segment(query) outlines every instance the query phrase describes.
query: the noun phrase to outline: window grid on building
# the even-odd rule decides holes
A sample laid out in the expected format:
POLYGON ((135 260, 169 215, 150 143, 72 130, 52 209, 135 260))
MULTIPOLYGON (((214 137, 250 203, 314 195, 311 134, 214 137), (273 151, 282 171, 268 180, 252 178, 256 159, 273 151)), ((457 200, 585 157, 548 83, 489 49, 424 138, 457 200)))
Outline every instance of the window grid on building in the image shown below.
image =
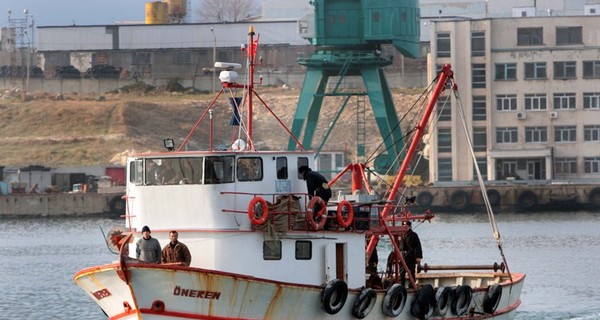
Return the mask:
POLYGON ((478 178, 477 173, 475 169, 478 168, 481 174, 483 180, 487 180, 487 158, 483 157, 480 158, 476 158, 477 165, 478 166, 473 168, 473 180, 477 180, 478 178))
POLYGON ((584 172, 587 173, 600 173, 600 157, 585 157, 584 160, 584 172))
POLYGON ((472 107, 472 120, 475 121, 486 120, 487 116, 486 100, 486 96, 473 96, 472 107))
POLYGON ((543 27, 534 27, 532 28, 517 28, 517 45, 543 45, 543 27))
POLYGON ((576 108, 576 97, 575 93, 554 93, 553 96, 553 102, 554 106, 553 106, 555 110, 572 110, 576 108))
POLYGON ((439 128, 438 131, 438 152, 451 152, 452 150, 451 128, 439 128))
POLYGON ((530 63, 526 63, 524 64, 525 72, 525 80, 547 79, 546 68, 546 62, 532 62, 530 63))
POLYGON ((600 125, 585 125, 584 128, 584 141, 590 142, 593 141, 597 142, 600 141, 600 125))
POLYGON ((547 108, 547 99, 546 94, 538 93, 540 94, 526 94, 524 97, 524 102, 525 110, 530 111, 542 110, 546 110, 547 108))
POLYGON ((593 61, 583 61, 583 78, 586 79, 595 79, 600 78, 600 60, 595 60, 593 61))
POLYGON ((586 109, 600 109, 600 92, 594 92, 590 93, 583 93, 583 108, 586 109))
POLYGON ((582 37, 582 26, 573 26, 571 27, 556 27, 556 45, 573 44, 583 44, 582 37))
POLYGON ((436 105, 437 113, 438 117, 438 121, 451 121, 452 118, 451 107, 450 103, 446 101, 447 100, 440 97, 437 102, 436 105))
POLYGON ((471 56, 485 56, 485 32, 481 31, 473 31, 471 34, 471 56))
POLYGON ((496 110, 499 111, 513 111, 517 110, 517 96, 514 94, 505 94, 501 95, 496 95, 496 110))
POLYGON ((486 71, 485 64, 472 64, 472 87, 475 88, 486 88, 486 71))
POLYGON ((576 61, 558 61, 553 63, 554 75, 554 79, 576 79, 576 61))
POLYGON ((516 127, 499 127, 497 128, 496 129, 496 143, 517 143, 518 141, 518 128, 516 127))
POLYGON ((443 158, 443 157, 438 159, 438 181, 452 181, 452 162, 451 158, 443 158))
POLYGON ((477 152, 480 151, 487 151, 487 134, 486 127, 474 127, 473 130, 473 151, 477 152))
POLYGON ((499 64, 495 64, 495 80, 516 80, 517 78, 516 73, 517 75, 517 67, 516 63, 501 63, 499 64))
POLYGON ((436 40, 437 48, 437 57, 450 57, 451 55, 451 50, 450 33, 442 32, 437 34, 437 42, 436 40))
POLYGON ((567 174, 576 174, 577 172, 577 158, 569 157, 562 157, 558 158, 558 157, 554 159, 554 173, 558 175, 567 174))
POLYGON ((575 142, 576 140, 576 126, 556 126, 554 129, 554 134, 555 142, 575 142))
POLYGON ((548 142, 547 141, 547 127, 543 126, 535 126, 531 127, 525 127, 525 142, 532 143, 548 142))

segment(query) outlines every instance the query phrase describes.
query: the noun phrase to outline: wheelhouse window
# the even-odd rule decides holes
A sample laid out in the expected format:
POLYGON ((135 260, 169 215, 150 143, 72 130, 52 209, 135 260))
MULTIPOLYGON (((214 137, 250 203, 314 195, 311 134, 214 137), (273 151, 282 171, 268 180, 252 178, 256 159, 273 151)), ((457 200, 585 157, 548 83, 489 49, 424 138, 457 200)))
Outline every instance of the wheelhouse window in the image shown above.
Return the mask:
POLYGON ((136 184, 134 185, 139 185, 143 183, 144 171, 143 163, 142 160, 138 159, 129 163, 129 182, 136 184))
POLYGON ((263 259, 266 260, 281 260, 282 256, 282 244, 280 240, 265 240, 263 243, 263 259))
POLYGON ((535 27, 533 28, 517 28, 517 45, 543 45, 543 27, 535 27))
POLYGON ((575 79, 576 77, 576 62, 574 61, 559 61, 553 63, 554 75, 554 79, 575 79))
POLYGON ((204 184, 212 184, 229 183, 234 182, 234 176, 233 172, 234 164, 234 156, 211 156, 205 158, 204 169, 204 184))
POLYGON ((582 37, 582 26, 577 26, 575 27, 556 27, 556 45, 575 44, 583 44, 582 37))
POLYGON ((259 181, 263 179, 263 167, 262 158, 258 157, 242 157, 237 159, 236 172, 237 177, 238 181, 259 181))
POLYGON ((499 127, 497 128, 496 129, 496 143, 517 143, 518 141, 518 128, 516 127, 499 127))
POLYGON ((557 126, 554 128, 555 142, 575 142, 576 140, 576 126, 557 126))
POLYGON ((144 165, 145 175, 144 185, 169 185, 192 184, 202 184, 202 177, 203 157, 171 157, 169 158, 146 158, 144 165))
POLYGON ((277 179, 288 179, 288 169, 287 158, 285 157, 278 157, 276 160, 277 179))
POLYGON ((583 61, 583 78, 586 79, 595 79, 600 78, 600 60, 596 60, 594 61, 583 61))
POLYGON ((472 105, 472 121, 486 120, 487 115, 486 102, 486 96, 473 96, 472 105))
POLYGON ((450 57, 451 55, 451 50, 450 33, 443 32, 437 34, 437 41, 436 39, 437 47, 437 57, 450 57))
POLYGON ((296 170, 298 179, 302 180, 303 178, 301 174, 299 173, 298 169, 302 166, 308 166, 309 162, 307 157, 299 157, 297 160, 297 166, 296 170))
POLYGON ((553 95, 553 99, 554 109, 557 110, 571 110, 575 109, 576 105, 576 97, 575 93, 556 93, 553 95))
POLYGON ((516 80, 517 67, 516 63, 503 63, 499 64, 495 64, 495 80, 516 80))
POLYGON ((532 63, 526 63, 524 64, 525 70, 525 80, 547 79, 546 66, 546 62, 534 62, 532 63))
POLYGON ((546 94, 527 94, 524 96, 525 100, 525 110, 530 111, 542 110, 546 110, 547 108, 547 99, 546 94))
POLYGON ((295 252, 295 258, 298 260, 311 260, 312 258, 312 243, 311 241, 299 240, 301 241, 296 241, 295 252))

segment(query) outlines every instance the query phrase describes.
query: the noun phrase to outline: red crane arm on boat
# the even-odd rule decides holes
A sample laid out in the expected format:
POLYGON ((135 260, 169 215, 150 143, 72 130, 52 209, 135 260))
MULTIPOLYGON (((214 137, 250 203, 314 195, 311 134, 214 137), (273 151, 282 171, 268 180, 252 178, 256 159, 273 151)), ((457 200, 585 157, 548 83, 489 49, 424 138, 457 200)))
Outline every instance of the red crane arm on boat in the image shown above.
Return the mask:
MULTIPOLYGON (((453 77, 453 72, 450 65, 446 64, 442 68, 441 72, 438 78, 438 81, 430 99, 429 103, 423 115, 419 124, 416 128, 416 132, 412 140, 404 160, 398 173, 396 176, 393 186, 389 194, 388 200, 392 201, 394 200, 401 185, 404 177, 412 159, 416 152, 418 144, 419 144, 424 134, 424 131, 435 106, 438 98, 441 93, 446 87, 446 82, 448 79, 453 77)), ((381 214, 383 217, 387 216, 390 210, 391 206, 386 206, 381 214)))

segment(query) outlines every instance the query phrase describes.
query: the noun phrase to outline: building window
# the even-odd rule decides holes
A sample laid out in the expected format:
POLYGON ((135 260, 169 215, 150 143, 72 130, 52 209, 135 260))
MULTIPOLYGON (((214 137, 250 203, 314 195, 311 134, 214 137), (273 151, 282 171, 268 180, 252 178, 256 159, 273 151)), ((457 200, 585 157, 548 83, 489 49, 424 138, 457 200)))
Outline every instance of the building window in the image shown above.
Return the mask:
POLYGON ((516 95, 512 94, 505 94, 503 95, 496 95, 496 110, 499 111, 513 111, 517 110, 517 99, 516 95))
POLYGON ((525 68, 525 77, 523 77, 527 80, 541 79, 545 79, 547 78, 546 71, 546 62, 535 62, 531 63, 526 63, 524 64, 525 68))
POLYGON ((496 129, 496 143, 517 143, 518 141, 518 128, 516 127, 499 127, 497 128, 496 129))
POLYGON ((558 175, 571 174, 576 174, 577 172, 577 158, 555 158, 554 161, 554 173, 558 175))
POLYGON ((559 62, 555 62, 553 63, 554 69, 554 79, 575 79, 576 77, 576 62, 574 61, 561 61, 559 62))
POLYGON ((450 152, 452 151, 451 130, 450 128, 439 128, 438 131, 438 152, 450 152))
POLYGON ((438 161, 438 181, 452 181, 452 162, 451 158, 439 158, 438 161))
POLYGON ((587 173, 600 173, 600 157, 585 157, 584 160, 584 172, 587 173))
POLYGON ((595 79, 600 78, 600 60, 595 60, 597 61, 583 61, 583 78, 588 79, 595 79))
POLYGON ((585 125, 584 128, 584 141, 593 141, 597 142, 600 141, 600 125, 585 125))
POLYGON ((554 128, 555 142, 575 142, 576 140, 576 127, 574 126, 557 126, 554 128))
POLYGON ((486 104, 486 96, 473 96, 472 107, 472 121, 486 120, 487 111, 486 104))
POLYGON ((553 96, 554 109, 557 110, 571 110, 575 109, 576 105, 576 97, 575 93, 555 93, 553 96))
POLYGON ((543 28, 539 27, 533 28, 518 28, 517 33, 518 45, 543 45, 543 28))
POLYGON ((151 56, 149 52, 134 52, 132 58, 132 64, 135 65, 147 65, 151 64, 151 56))
POLYGON ((474 56, 485 56, 485 32, 477 31, 475 31, 471 33, 471 55, 474 56))
POLYGON ((478 178, 477 173, 475 169, 478 168, 483 180, 487 180, 487 159, 485 158, 476 158, 477 165, 478 166, 473 168, 473 180, 477 180, 478 178))
POLYGON ((556 45, 573 44, 583 44, 582 37, 582 26, 576 27, 556 27, 556 45))
POLYGON ((437 102, 436 105, 437 112, 439 121, 451 121, 451 115, 452 115, 451 111, 451 107, 450 103, 448 103, 447 99, 440 97, 437 102))
POLYGON ((548 142, 547 141, 547 127, 541 126, 537 126, 533 127, 525 127, 525 142, 532 143, 548 142))
POLYGON ((487 138, 486 127, 474 127, 473 130, 473 148, 475 152, 480 151, 486 151, 487 149, 487 138))
POLYGON ((547 101, 546 94, 527 94, 524 96, 524 100, 525 110, 531 111, 542 110, 546 110, 547 108, 547 101))
POLYGON ((179 52, 174 52, 173 57, 173 63, 176 64, 191 64, 192 62, 192 55, 190 51, 177 51, 179 52))
POLYGON ((486 73, 485 64, 472 64, 472 88, 486 88, 486 73))
POLYGON ((438 33, 437 36, 437 57, 450 57, 451 55, 451 50, 450 33, 438 33))
POLYGON ((503 63, 501 64, 495 64, 495 80, 516 80, 516 76, 517 68, 516 63, 503 63))
POLYGON ((586 109, 600 109, 600 92, 586 93, 584 91, 583 96, 583 108, 586 109))

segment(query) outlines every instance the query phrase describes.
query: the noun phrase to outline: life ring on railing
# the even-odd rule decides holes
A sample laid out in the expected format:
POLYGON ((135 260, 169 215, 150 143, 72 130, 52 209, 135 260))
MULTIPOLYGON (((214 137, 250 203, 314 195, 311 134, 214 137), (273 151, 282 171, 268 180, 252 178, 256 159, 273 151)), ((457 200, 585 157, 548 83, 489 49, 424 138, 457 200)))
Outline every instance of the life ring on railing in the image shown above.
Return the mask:
POLYGON ((345 200, 342 200, 342 201, 338 203, 337 210, 337 219, 338 223, 341 227, 345 228, 349 227, 352 223, 353 222, 354 214, 353 208, 349 201, 345 200), (344 213, 344 209, 345 207, 347 211, 347 215, 345 219, 343 213, 344 213))
POLYGON ((364 288, 356 297, 353 303, 352 310, 352 315, 358 319, 362 319, 369 315, 373 308, 376 302, 377 298, 376 292, 370 288, 364 288))
POLYGON ((467 208, 470 203, 470 196, 463 190, 456 190, 451 194, 450 199, 450 205, 453 209, 458 210, 463 210, 467 208))
POLYGON ((347 298, 348 290, 347 285, 344 281, 337 279, 333 279, 323 288, 321 296, 321 303, 325 311, 329 314, 333 315, 340 311, 343 307, 347 298))
POLYGON ((401 284, 395 283, 388 289, 383 299, 382 310, 384 314, 390 317, 395 317, 399 315, 402 311, 406 303, 407 299, 407 294, 406 289, 401 284))
POLYGON ((456 288, 454 294, 454 299, 451 305, 451 309, 453 313, 457 316, 461 316, 467 313, 471 302, 472 296, 472 289, 467 285, 461 285, 456 288))
POLYGON ((494 284, 490 286, 489 285, 483 301, 483 309, 485 313, 491 314, 495 312, 499 304, 502 294, 502 287, 498 284, 494 284))
POLYGON ((418 205, 423 207, 427 207, 431 205, 433 201, 433 196, 430 192, 426 191, 422 191, 424 192, 419 193, 416 200, 418 205))
POLYGON ((248 215, 249 219, 253 225, 260 225, 264 224, 268 217, 268 205, 266 201, 262 197, 258 196, 253 198, 250 202, 248 206, 248 215), (255 212, 256 208, 256 204, 260 204, 262 209, 262 213, 261 215, 257 217, 255 212))
POLYGON ((435 295, 433 287, 431 284, 425 284, 416 291, 415 298, 411 305, 411 314, 419 319, 425 319, 430 318, 433 314, 434 309, 436 304, 435 299, 435 295))
POLYGON ((600 188, 595 188, 591 190, 588 197, 588 201, 591 206, 595 208, 600 208, 600 188))
POLYGON ((491 189, 486 191, 489 202, 491 206, 498 206, 501 202, 501 196, 499 192, 498 191, 494 189, 491 189))
POLYGON ((436 304, 435 311, 438 316, 445 316, 450 309, 453 299, 453 292, 452 288, 448 287, 440 287, 436 289, 435 296, 436 304))
POLYGON ((311 229, 316 231, 321 230, 324 226, 326 222, 326 205, 323 199, 315 195, 309 202, 307 208, 307 212, 306 217, 311 229), (315 216, 314 210, 315 206, 319 206, 319 210, 315 216), (316 218, 321 218, 317 223, 316 218))
POLYGON ((532 210, 537 204, 537 200, 538 202, 537 196, 533 191, 529 190, 524 190, 526 191, 521 192, 518 197, 518 204, 521 209, 526 210, 532 210))

